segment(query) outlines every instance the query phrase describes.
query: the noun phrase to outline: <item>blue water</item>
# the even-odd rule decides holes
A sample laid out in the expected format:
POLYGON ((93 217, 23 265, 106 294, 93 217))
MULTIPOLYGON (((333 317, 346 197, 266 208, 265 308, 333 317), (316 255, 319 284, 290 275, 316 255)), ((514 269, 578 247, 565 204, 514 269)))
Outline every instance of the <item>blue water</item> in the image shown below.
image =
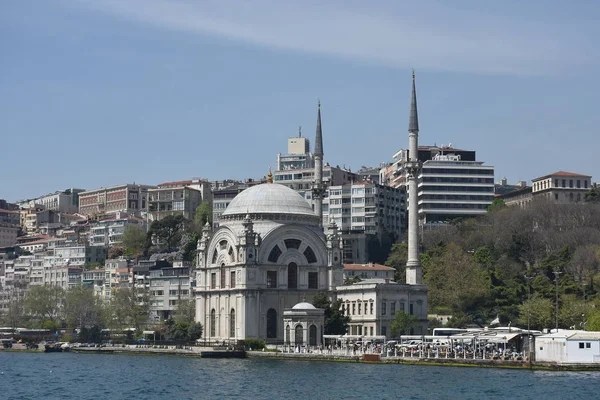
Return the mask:
POLYGON ((437 399, 593 399, 599 397, 600 372, 547 372, 523 370, 347 363, 264 360, 260 359, 205 359, 170 356, 109 355, 62 353, 0 353, 0 399, 206 399, 210 398, 269 399, 437 399))

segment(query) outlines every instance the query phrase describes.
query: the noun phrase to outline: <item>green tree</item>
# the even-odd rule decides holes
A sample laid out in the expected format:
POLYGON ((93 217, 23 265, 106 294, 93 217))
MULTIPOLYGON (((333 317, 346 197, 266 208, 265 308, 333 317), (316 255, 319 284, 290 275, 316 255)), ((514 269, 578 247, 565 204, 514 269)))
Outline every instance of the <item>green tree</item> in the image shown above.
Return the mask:
POLYGON ((61 287, 55 286, 34 286, 29 289, 26 295, 24 304, 26 313, 27 313, 33 318, 38 320, 40 324, 46 320, 53 321, 59 321, 63 316, 63 309, 65 298, 65 292, 61 287))
POLYGON ((594 203, 594 204, 599 203, 600 203, 600 187, 595 186, 597 187, 593 187, 585 194, 584 198, 585 202, 594 203))
POLYGON ((495 198, 492 203, 488 207, 488 212, 496 212, 505 208, 506 206, 503 199, 499 198, 495 198))
POLYGON ((146 234, 143 230, 136 226, 130 225, 126 225, 123 235, 122 245, 124 249, 124 254, 130 257, 135 257, 140 256, 143 252, 146 245, 146 234))
POLYGON ((202 337, 203 329, 203 325, 197 322, 191 322, 188 327, 188 336, 189 340, 194 341, 201 338, 202 337))
POLYGON ((202 228, 207 222, 212 225, 212 208, 210 202, 204 201, 195 209, 194 222, 195 226, 198 233, 201 233, 202 228))
POLYGON ((554 306, 552 300, 543 297, 536 293, 530 299, 525 301, 519 308, 520 315, 518 321, 520 325, 525 327, 528 326, 528 320, 531 329, 541 330, 553 326, 554 318, 554 306))
POLYGON ((136 292, 133 288, 117 288, 112 291, 110 304, 108 308, 108 322, 109 326, 123 330, 134 327, 139 333, 148 319, 149 307, 148 301, 142 295, 143 293, 136 292))
POLYGON ((67 325, 74 328, 91 328, 95 326, 104 326, 103 316, 104 316, 103 304, 99 298, 95 296, 92 289, 81 285, 70 288, 66 293, 65 304, 65 314, 67 325))
POLYGON ((313 305, 317 308, 324 309, 324 334, 335 334, 342 335, 347 332, 350 317, 344 315, 342 311, 342 301, 339 299, 333 302, 330 301, 326 293, 317 293, 313 298, 313 305))
POLYGON ((196 310, 195 305, 195 299, 191 298, 183 298, 179 300, 176 308, 173 319, 177 322, 184 322, 189 324, 193 322, 195 318, 195 314, 196 310))
POLYGON ((418 321, 416 317, 403 311, 397 311, 394 316, 390 324, 391 331, 392 337, 396 338, 400 335, 410 333, 410 329, 414 327, 418 321))
POLYGON ((146 238, 146 246, 149 247, 152 242, 156 241, 161 250, 169 252, 177 249, 186 228, 187 221, 181 213, 177 215, 169 215, 161 220, 152 222, 146 238))
POLYGON ((397 243, 392 246, 390 253, 387 260, 385 262, 385 266, 391 267, 395 269, 394 280, 398 283, 405 284, 405 277, 406 265, 408 257, 408 247, 407 243, 397 243))
POLYGON ((4 314, 0 314, 0 322, 3 326, 7 326, 13 328, 21 327, 25 321, 25 301, 23 297, 10 294, 8 300, 6 304, 7 308, 5 310, 4 314))

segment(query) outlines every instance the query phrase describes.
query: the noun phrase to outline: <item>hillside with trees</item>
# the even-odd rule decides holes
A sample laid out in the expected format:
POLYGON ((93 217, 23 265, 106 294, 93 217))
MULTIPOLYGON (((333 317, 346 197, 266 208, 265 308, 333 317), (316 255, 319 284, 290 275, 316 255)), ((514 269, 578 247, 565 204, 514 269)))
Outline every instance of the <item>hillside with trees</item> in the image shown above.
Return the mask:
MULTIPOLYGON (((462 220, 422 230, 422 261, 424 282, 429 286, 429 313, 452 314, 450 326, 464 326, 471 323, 485 325, 498 315, 502 324, 538 329, 555 327, 557 297, 558 301, 558 327, 565 328, 600 330, 600 299, 598 283, 600 279, 600 204, 594 201, 562 205, 535 201, 528 208, 508 207, 497 201, 484 216, 474 219, 462 220)), ((395 244, 385 264, 396 268, 398 281, 403 282, 407 252, 405 243, 395 244)))

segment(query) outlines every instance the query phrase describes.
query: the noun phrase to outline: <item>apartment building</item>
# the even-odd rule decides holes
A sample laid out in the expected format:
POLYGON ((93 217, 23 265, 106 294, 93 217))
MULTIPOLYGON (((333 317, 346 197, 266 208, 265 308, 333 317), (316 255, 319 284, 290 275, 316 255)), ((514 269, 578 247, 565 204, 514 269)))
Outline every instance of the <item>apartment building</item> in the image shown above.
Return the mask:
POLYGON ((150 270, 149 275, 149 290, 150 312, 150 319, 156 321, 166 320, 173 316, 181 301, 192 299, 191 284, 191 262, 174 262, 173 266, 150 270))
POLYGON ((532 195, 535 200, 544 200, 563 204, 581 202, 585 200, 585 194, 592 188, 591 176, 564 171, 560 171, 533 179, 532 180, 532 195))
POLYGON ((148 191, 148 210, 151 221, 160 220, 169 215, 183 215, 186 219, 190 220, 194 218, 196 208, 205 200, 212 204, 211 182, 196 179, 176 182, 168 182, 160 184, 155 188, 148 191))
POLYGON ((148 190, 154 188, 154 186, 137 184, 124 184, 110 187, 91 190, 79 193, 79 213, 89 216, 95 216, 107 214, 113 214, 121 212, 131 215, 140 216, 147 211, 148 190))
POLYGON ((146 219, 130 216, 124 213, 118 212, 113 217, 91 222, 88 237, 89 244, 93 246, 103 246, 108 247, 117 246, 122 244, 124 232, 127 226, 134 226, 145 232, 147 229, 147 223, 146 219))
POLYGON ((62 213, 74 213, 78 211, 79 198, 79 194, 86 189, 70 188, 65 190, 56 192, 42 196, 38 198, 19 201, 17 204, 22 208, 40 208, 45 210, 49 210, 62 213))

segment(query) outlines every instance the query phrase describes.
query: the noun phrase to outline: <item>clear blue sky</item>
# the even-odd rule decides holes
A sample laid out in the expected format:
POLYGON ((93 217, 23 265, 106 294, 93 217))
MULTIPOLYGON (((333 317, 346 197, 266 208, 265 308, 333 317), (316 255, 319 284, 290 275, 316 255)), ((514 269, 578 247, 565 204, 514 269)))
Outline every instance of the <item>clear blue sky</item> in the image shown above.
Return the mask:
POLYGON ((561 169, 588 174, 600 181, 598 161, 600 114, 600 44, 600 3, 596 1, 511 0, 495 1, 463 0, 444 1, 280 0, 16 0, 0 2, 0 148, 1 152, 0 197, 13 201, 71 187, 95 188, 129 182, 151 184, 194 177, 214 179, 262 177, 275 162, 277 152, 286 153, 288 136, 295 136, 301 124, 305 135, 314 138, 317 97, 322 100, 325 160, 357 169, 387 161, 398 148, 406 148, 411 69, 416 67, 421 144, 448 144, 477 151, 479 159, 496 167, 496 179, 526 180, 561 169))

